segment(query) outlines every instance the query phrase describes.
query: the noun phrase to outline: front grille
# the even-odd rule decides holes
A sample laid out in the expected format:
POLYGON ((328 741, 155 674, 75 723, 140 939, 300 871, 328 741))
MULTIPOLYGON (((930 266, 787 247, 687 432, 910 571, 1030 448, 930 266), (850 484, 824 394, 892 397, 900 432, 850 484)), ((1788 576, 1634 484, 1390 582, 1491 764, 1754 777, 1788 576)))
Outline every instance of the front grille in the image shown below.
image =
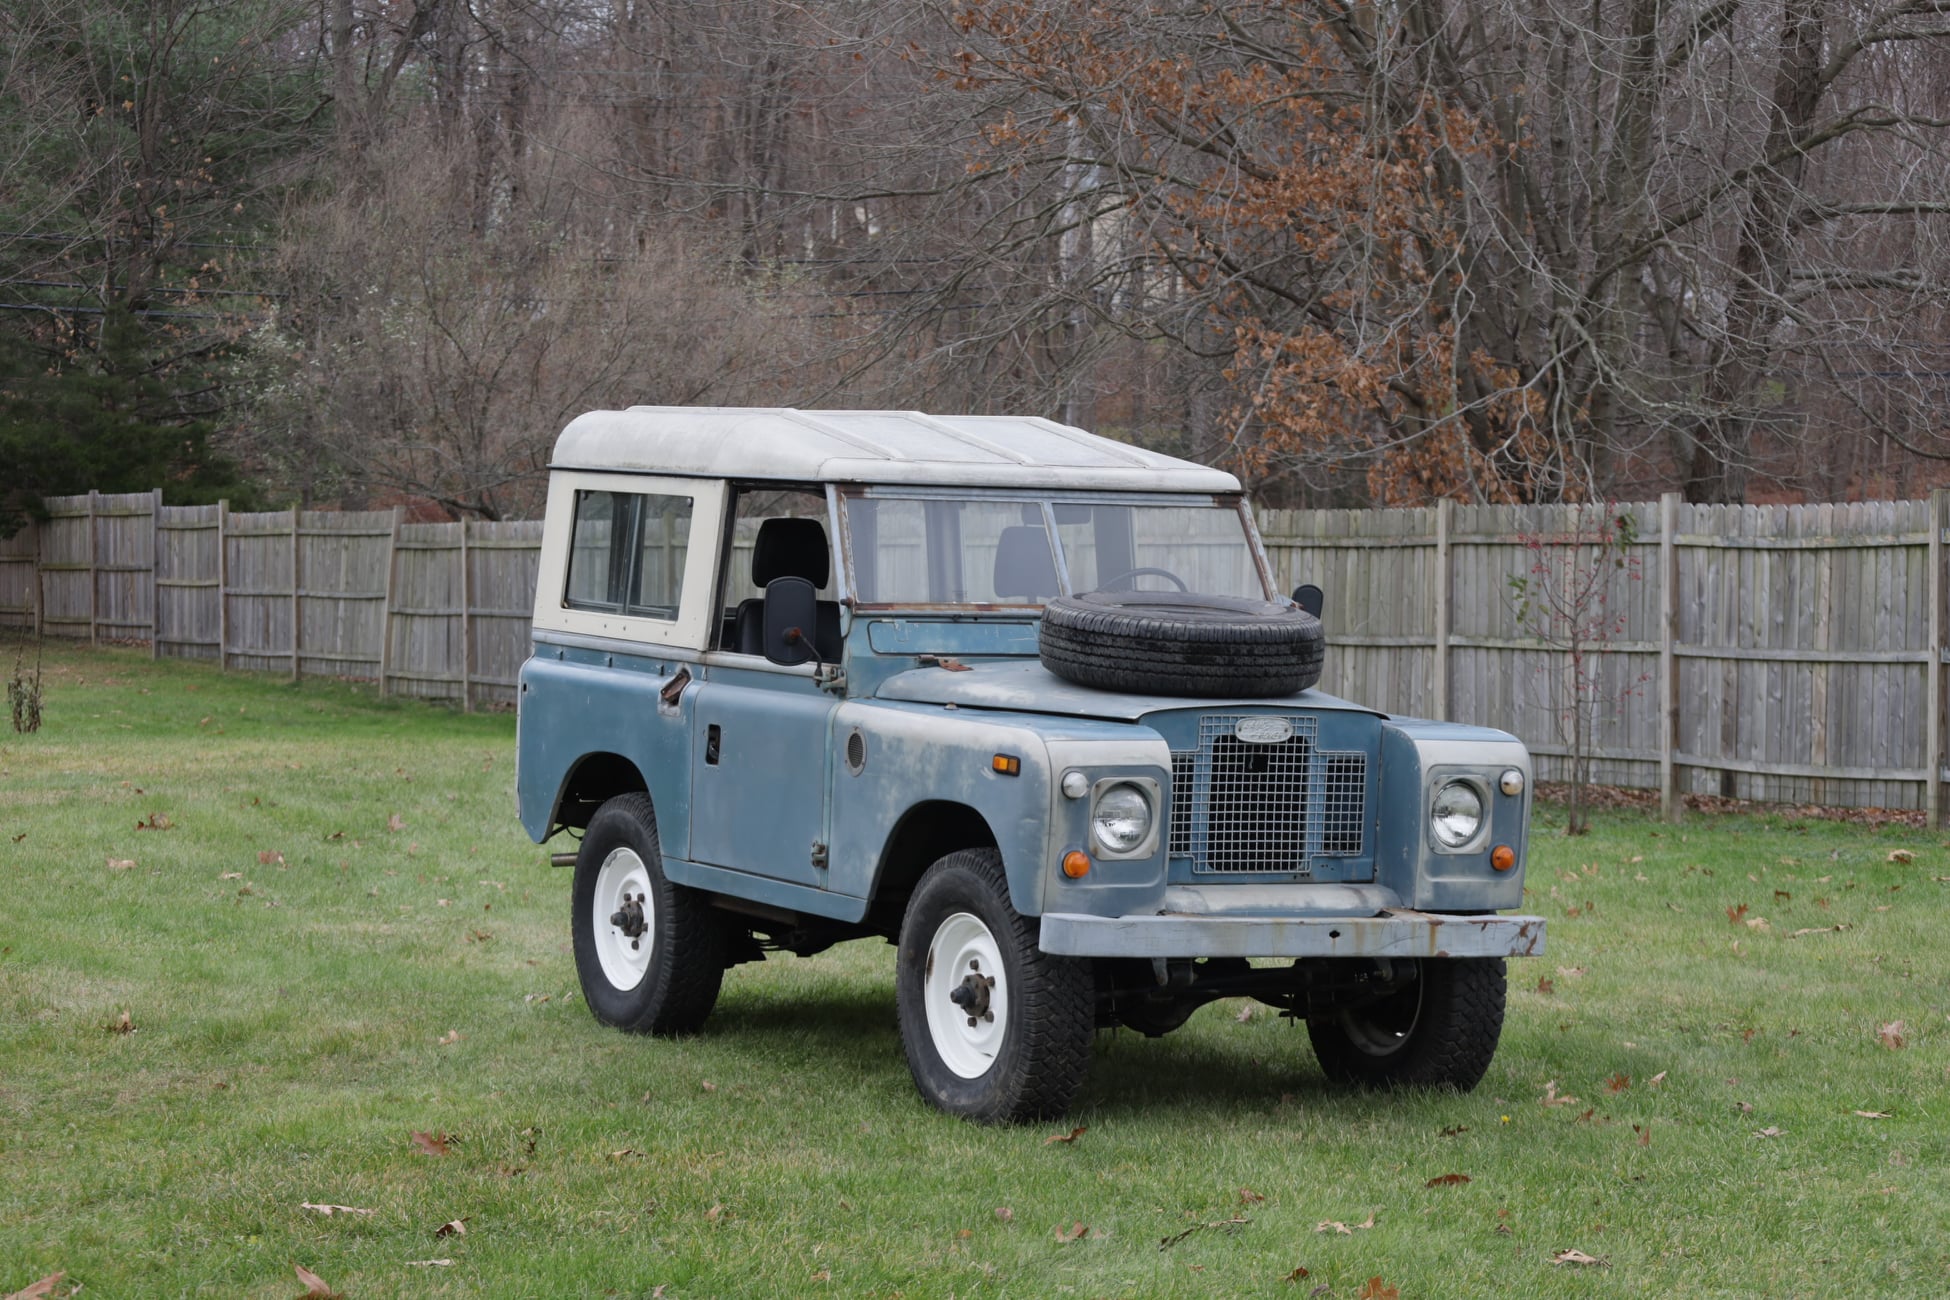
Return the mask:
POLYGON ((1208 715, 1201 718, 1198 749, 1172 752, 1173 800, 1168 842, 1170 856, 1191 858, 1195 873, 1313 873, 1315 859, 1357 857, 1364 851, 1366 753, 1318 750, 1316 718, 1285 717, 1291 733, 1272 743, 1250 743, 1235 734, 1242 715, 1208 715))

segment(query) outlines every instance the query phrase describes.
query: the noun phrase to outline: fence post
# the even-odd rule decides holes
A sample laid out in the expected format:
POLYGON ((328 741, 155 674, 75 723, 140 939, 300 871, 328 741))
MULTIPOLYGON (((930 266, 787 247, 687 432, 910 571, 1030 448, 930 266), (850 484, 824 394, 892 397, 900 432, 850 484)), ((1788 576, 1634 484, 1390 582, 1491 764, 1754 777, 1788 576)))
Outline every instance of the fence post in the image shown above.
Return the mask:
POLYGON ((1660 627, 1659 708, 1661 811, 1666 822, 1678 822, 1683 806, 1678 789, 1675 756, 1677 750, 1679 694, 1676 656, 1678 571, 1676 541, 1677 513, 1681 498, 1677 493, 1664 493, 1660 499, 1660 544, 1659 559, 1661 598, 1660 627))
POLYGON ((88 564, 90 631, 89 638, 91 647, 98 645, 98 546, 97 523, 99 491, 91 489, 88 495, 87 525, 88 533, 88 564))
POLYGON ((1437 500, 1435 513, 1436 533, 1434 631, 1435 643, 1433 714, 1435 720, 1446 721, 1450 718, 1449 696, 1450 680, 1450 595, 1451 573, 1450 530, 1453 502, 1446 497, 1437 500))
POLYGON ((1946 499, 1950 499, 1950 493, 1939 487, 1932 492, 1928 505, 1927 581, 1928 651, 1926 671, 1925 765, 1926 769, 1925 803, 1929 828, 1934 831, 1942 828, 1942 736, 1944 701, 1943 682, 1944 608, 1945 602, 1943 537, 1946 499))
POLYGON ((227 529, 229 508, 227 499, 220 499, 218 506, 217 533, 218 658, 220 672, 227 671, 228 661, 228 582, 227 529))
POLYGON ((160 632, 161 628, 160 601, 161 589, 159 579, 161 564, 161 537, 160 514, 162 507, 162 493, 160 488, 152 490, 151 570, 149 576, 152 610, 152 659, 160 660, 160 632))
POLYGON ((461 647, 462 651, 461 680, 463 691, 463 712, 472 712, 472 637, 471 616, 472 590, 468 544, 468 521, 463 515, 458 521, 459 534, 461 647))
POLYGON ((45 535, 38 520, 33 520, 30 524, 34 531, 32 620, 35 638, 39 642, 44 636, 43 614, 44 610, 44 576, 42 565, 45 535))
POLYGON ((379 694, 382 699, 388 695, 391 654, 391 632, 396 592, 397 555, 402 519, 402 508, 397 505, 393 508, 391 529, 386 554, 385 596, 380 623, 381 639, 379 658, 379 694))
POLYGON ((290 511, 291 519, 290 548, 292 601, 290 617, 291 659, 291 679, 295 684, 300 678, 300 628, 301 624, 300 577, 300 507, 294 504, 290 511))

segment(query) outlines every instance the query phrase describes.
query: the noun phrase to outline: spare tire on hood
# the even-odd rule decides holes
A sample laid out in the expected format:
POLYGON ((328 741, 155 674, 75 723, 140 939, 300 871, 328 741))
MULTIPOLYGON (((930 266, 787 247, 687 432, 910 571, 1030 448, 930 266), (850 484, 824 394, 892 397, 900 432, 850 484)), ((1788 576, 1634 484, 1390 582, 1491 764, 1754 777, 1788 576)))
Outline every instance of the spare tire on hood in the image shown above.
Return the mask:
POLYGON ((1097 591, 1047 600, 1038 637, 1041 662, 1052 673, 1084 686, 1149 695, 1265 697, 1290 694, 1314 686, 1321 674, 1325 641, 1319 620, 1299 607, 1249 599, 1180 592, 1097 591))

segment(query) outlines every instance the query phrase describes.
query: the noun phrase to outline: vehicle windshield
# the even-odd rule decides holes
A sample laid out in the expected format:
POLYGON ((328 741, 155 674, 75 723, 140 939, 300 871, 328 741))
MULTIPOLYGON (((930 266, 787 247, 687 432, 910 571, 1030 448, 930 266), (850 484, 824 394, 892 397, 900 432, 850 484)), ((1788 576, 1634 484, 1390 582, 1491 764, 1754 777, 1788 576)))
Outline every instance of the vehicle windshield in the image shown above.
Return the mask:
POLYGON ((1097 591, 1195 592, 1264 600, 1268 598, 1238 501, 1225 499, 1175 500, 1151 504, 1131 500, 1037 499, 970 494, 902 497, 849 494, 845 499, 846 550, 854 596, 862 604, 895 606, 1040 605, 1054 595, 1097 591))

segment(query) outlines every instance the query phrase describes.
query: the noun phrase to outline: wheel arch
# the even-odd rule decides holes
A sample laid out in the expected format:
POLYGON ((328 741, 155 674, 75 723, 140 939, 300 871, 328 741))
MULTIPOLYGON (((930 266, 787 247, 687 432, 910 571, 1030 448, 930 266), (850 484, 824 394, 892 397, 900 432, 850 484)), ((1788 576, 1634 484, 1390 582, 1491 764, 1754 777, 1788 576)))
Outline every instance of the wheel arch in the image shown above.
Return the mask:
POLYGON ((607 800, 620 794, 641 793, 650 798, 649 786, 640 768, 631 758, 611 751, 592 751, 581 756, 570 766, 559 787, 550 813, 549 826, 585 829, 598 808, 607 800))
POLYGON ((891 937, 897 934, 908 902, 923 873, 940 858, 966 848, 999 848, 999 841, 984 815, 968 804, 950 800, 927 800, 915 804, 904 812, 884 841, 875 871, 866 925, 891 937))

